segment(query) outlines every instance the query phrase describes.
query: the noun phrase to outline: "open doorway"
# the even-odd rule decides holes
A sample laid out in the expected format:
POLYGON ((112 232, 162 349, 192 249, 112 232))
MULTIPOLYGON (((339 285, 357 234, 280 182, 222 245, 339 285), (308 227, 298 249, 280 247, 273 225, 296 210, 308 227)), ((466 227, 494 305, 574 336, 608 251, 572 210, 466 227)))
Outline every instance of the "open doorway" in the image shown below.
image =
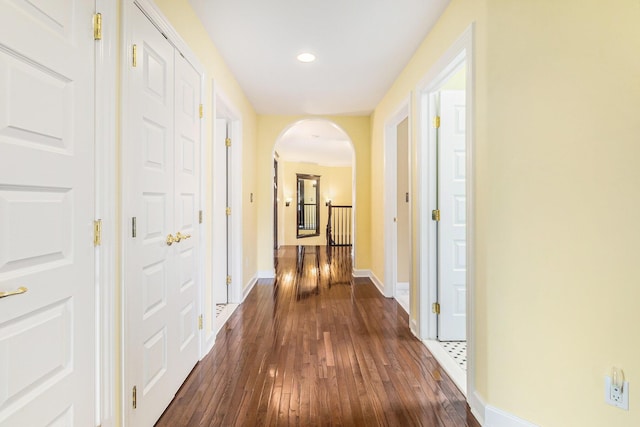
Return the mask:
POLYGON ((325 119, 306 119, 291 124, 280 134, 274 146, 274 166, 277 162, 277 173, 274 167, 274 249, 286 246, 331 246, 335 244, 351 247, 355 241, 354 235, 355 190, 354 192, 355 158, 353 145, 347 133, 334 123, 325 119), (314 177, 309 183, 309 191, 304 190, 305 198, 301 200, 300 183, 300 176, 314 177), (341 219, 330 227, 330 218, 341 219), (301 218, 313 219, 312 223, 301 222, 301 218), (309 224, 313 225, 312 229, 307 230, 309 224))
POLYGON ((411 298, 410 286, 411 278, 411 261, 412 257, 411 244, 411 204, 413 199, 410 189, 411 166, 410 141, 409 98, 385 124, 385 139, 384 143, 385 163, 385 279, 384 294, 388 297, 394 297, 398 303, 410 316, 411 298))
POLYGON ((242 148, 241 121, 239 113, 217 89, 214 93, 214 111, 215 117, 212 148, 213 190, 211 195, 212 239, 214 243, 212 247, 211 302, 214 312, 212 330, 216 334, 241 301, 242 278, 242 216, 241 181, 233 171, 240 170, 242 148))
POLYGON ((419 90, 418 106, 420 110, 419 161, 422 166, 418 179, 421 202, 419 209, 420 296, 420 336, 439 362, 464 394, 473 389, 473 360, 473 293, 473 227, 473 73, 471 49, 471 27, 448 51, 425 79, 425 83, 419 90))
POLYGON ((437 339, 456 366, 465 372, 467 359, 466 342, 466 179, 465 119, 466 115, 465 66, 464 61, 447 79, 439 89, 429 94, 429 101, 435 113, 433 121, 435 153, 429 166, 435 186, 435 194, 431 218, 435 226, 435 240, 430 246, 435 255, 436 283, 435 289, 437 297, 435 305, 437 339))
MULTIPOLYGON (((448 78, 440 88, 429 95, 435 114, 433 124, 435 136, 435 154, 429 166, 436 188, 432 216, 436 229, 435 245, 431 245, 436 255, 437 285, 436 289, 439 314, 437 318, 437 337, 440 342, 466 342, 466 173, 465 160, 466 156, 465 141, 466 128, 465 123, 465 71, 464 62, 448 78)), ((462 357, 459 361, 464 368, 466 357, 462 357)), ((465 349, 461 344, 459 348, 465 349)))

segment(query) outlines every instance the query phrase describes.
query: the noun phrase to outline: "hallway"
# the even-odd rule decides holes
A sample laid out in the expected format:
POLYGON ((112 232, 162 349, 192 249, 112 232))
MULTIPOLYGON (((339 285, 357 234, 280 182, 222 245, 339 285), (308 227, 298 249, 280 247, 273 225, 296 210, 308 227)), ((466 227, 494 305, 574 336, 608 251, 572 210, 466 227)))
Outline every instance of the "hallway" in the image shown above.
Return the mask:
POLYGON ((214 348, 194 369, 157 425, 162 426, 260 426, 271 425, 418 426, 479 426, 469 411, 464 398, 426 349, 408 330, 406 314, 393 299, 384 299, 368 279, 358 280, 352 287, 350 247, 337 248, 288 246, 276 251, 276 279, 260 281, 218 334, 214 348))

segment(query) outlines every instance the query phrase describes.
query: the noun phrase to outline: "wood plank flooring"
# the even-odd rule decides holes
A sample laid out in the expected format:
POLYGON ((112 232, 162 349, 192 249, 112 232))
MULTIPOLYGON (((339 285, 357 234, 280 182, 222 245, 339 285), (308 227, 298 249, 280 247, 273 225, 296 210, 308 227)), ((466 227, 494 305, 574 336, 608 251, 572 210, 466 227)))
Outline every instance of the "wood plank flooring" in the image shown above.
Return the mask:
POLYGON ((351 278, 350 247, 290 247, 276 251, 276 280, 260 280, 219 333, 213 350, 196 366, 156 425, 161 426, 459 426, 480 427, 469 410, 464 398, 425 347, 408 330, 408 317, 393 299, 385 299, 368 279, 353 282, 351 278))

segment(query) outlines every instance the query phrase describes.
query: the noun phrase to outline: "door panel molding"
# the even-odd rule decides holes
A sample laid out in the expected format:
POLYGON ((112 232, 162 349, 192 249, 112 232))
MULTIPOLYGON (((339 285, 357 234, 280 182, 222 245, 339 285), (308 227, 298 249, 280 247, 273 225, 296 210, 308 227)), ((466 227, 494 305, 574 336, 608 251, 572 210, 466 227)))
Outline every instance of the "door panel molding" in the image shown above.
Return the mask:
POLYGON ((95 274, 96 262, 92 233, 96 199, 96 109, 96 46, 89 24, 95 11, 95 2, 58 1, 54 7, 48 2, 42 0, 29 2, 1 2, 0 7, 0 81, 2 104, 0 108, 0 156, 8 163, 0 171, 0 228, 3 234, 0 252, 0 291, 13 295, 0 301, 0 352, 5 363, 0 365, 0 425, 93 424, 97 417, 97 373, 94 353, 97 339, 95 274), (11 292, 23 288, 24 292, 11 292))

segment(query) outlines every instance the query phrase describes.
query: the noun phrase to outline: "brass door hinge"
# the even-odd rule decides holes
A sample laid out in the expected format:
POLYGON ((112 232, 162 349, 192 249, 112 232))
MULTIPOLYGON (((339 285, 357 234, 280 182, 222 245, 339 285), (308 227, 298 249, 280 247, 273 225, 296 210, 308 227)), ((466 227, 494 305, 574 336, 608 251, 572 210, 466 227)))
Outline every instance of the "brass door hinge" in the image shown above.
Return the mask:
POLYGON ((204 114, 203 108, 203 104, 200 104, 199 107, 199 117, 202 118, 203 118, 204 114))
POLYGON ((132 392, 132 405, 133 409, 136 409, 137 407, 137 388, 138 387, 134 386, 132 392))
POLYGON ((226 138, 225 141, 226 148, 227 147, 231 147, 231 144, 232 142, 230 138, 226 138))
POLYGON ((137 46, 135 43, 132 47, 132 67, 137 67, 137 46))
POLYGON ((93 17, 94 36, 94 40, 101 40, 102 38, 102 18, 101 13, 95 13, 93 17))
POLYGON ((441 119, 440 116, 435 116, 433 119, 433 127, 437 129, 440 128, 441 119))
POLYGON ((231 209, 232 208, 228 207, 226 209, 226 215, 229 216, 231 215, 231 209))
POLYGON ((102 221, 103 220, 99 219, 94 221, 94 236, 93 243, 94 241, 94 246, 98 246, 101 245, 102 222, 102 221))
POLYGON ((435 314, 439 315, 440 313, 440 304, 437 302, 436 302, 432 304, 432 312, 435 314))
POLYGON ((201 209, 199 212, 199 222, 200 224, 203 223, 203 212, 201 209))
POLYGON ((203 329, 203 315, 199 315, 198 320, 198 329, 201 330, 203 329))
POLYGON ((231 284, 232 279, 230 275, 229 274, 226 278, 226 284, 229 285, 231 284))
POLYGON ((432 210, 432 220, 436 221, 440 221, 440 210, 438 209, 434 210, 432 210))
POLYGON ((132 238, 136 238, 137 236, 137 219, 136 217, 132 217, 132 238))

